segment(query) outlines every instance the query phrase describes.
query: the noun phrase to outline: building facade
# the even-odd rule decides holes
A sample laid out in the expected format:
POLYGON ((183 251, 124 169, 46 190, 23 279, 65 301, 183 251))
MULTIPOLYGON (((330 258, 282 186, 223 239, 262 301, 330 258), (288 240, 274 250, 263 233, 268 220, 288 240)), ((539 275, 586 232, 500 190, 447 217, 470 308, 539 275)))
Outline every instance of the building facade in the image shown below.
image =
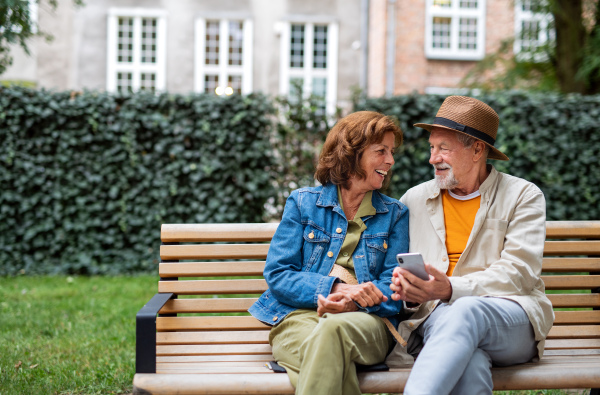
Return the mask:
POLYGON ((368 96, 405 94, 414 92, 447 94, 456 91, 461 81, 478 61, 482 60, 486 55, 498 51, 503 40, 515 40, 509 50, 518 53, 525 49, 533 48, 552 38, 551 29, 551 17, 534 12, 534 5, 531 0, 423 0, 419 1, 403 0, 370 0, 369 15, 369 41, 368 96))
POLYGON ((31 80, 39 87, 54 89, 96 89, 112 91, 136 91, 142 89, 175 93, 212 92, 219 94, 249 93, 259 91, 270 95, 287 94, 299 83, 306 92, 311 92, 324 98, 329 109, 348 103, 353 87, 359 87, 361 76, 366 81, 366 54, 361 49, 361 36, 366 37, 366 20, 361 22, 361 9, 367 2, 363 0, 208 0, 204 1, 182 0, 86 0, 84 7, 77 7, 69 0, 60 0, 58 8, 51 12, 41 4, 37 16, 41 30, 52 33, 54 39, 50 42, 38 40, 32 44, 32 57, 24 57, 16 50, 15 64, 1 78, 5 80, 31 80))
POLYGON ((86 0, 84 7, 76 7, 71 0, 59 0, 57 10, 52 10, 42 2, 36 11, 40 29, 55 36, 51 43, 39 39, 31 44, 32 56, 28 57, 15 47, 15 63, 0 79, 33 81, 37 87, 62 90, 165 91, 175 93, 208 92, 223 95, 261 92, 271 95, 288 95, 298 86, 321 97, 331 113, 338 106, 347 109, 352 93, 358 88, 370 96, 378 96, 411 93, 451 93, 477 61, 499 48, 501 41, 516 36, 515 50, 538 44, 546 39, 547 20, 531 12, 530 0, 509 1, 503 0, 179 0, 86 0))

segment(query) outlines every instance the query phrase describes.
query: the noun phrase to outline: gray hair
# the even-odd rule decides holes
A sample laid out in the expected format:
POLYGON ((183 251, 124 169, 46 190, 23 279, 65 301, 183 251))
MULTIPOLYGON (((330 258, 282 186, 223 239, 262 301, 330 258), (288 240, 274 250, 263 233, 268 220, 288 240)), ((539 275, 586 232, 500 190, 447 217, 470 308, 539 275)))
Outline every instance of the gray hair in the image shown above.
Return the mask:
MULTIPOLYGON (((481 141, 464 133, 460 133, 456 133, 458 141, 466 148, 471 148, 476 141, 481 141)), ((486 157, 487 157, 490 150, 489 146, 486 144, 484 144, 485 148, 484 152, 486 157)))

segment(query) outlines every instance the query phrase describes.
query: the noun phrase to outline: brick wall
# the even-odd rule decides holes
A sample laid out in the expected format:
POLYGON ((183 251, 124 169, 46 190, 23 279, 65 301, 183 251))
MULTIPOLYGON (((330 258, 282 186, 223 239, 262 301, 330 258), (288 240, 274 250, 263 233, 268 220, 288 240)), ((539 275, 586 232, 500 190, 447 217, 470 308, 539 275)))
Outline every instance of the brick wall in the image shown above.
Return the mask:
MULTIPOLYGON (((425 1, 403 0, 396 0, 396 45, 394 79, 394 94, 404 94, 415 92, 424 93, 426 88, 458 88, 461 80, 477 62, 471 61, 439 60, 426 59, 424 45, 425 37, 425 1)), ((514 33, 514 7, 513 2, 504 0, 486 0, 486 18, 485 49, 487 54, 495 52, 500 46, 502 40, 512 37, 514 33)), ((370 43, 369 84, 369 95, 374 96, 379 95, 380 90, 371 85, 381 81, 375 78, 386 68, 380 66, 385 64, 385 55, 373 50, 373 39, 370 43)), ((375 15, 371 14, 370 32, 380 40, 384 37, 387 29, 386 19, 379 16, 377 26, 372 23, 375 15)), ((388 0, 373 0, 372 3, 378 2, 378 12, 385 11, 388 0)), ((382 82, 385 86, 385 74, 382 82)), ((371 13, 375 11, 372 4, 371 13)))

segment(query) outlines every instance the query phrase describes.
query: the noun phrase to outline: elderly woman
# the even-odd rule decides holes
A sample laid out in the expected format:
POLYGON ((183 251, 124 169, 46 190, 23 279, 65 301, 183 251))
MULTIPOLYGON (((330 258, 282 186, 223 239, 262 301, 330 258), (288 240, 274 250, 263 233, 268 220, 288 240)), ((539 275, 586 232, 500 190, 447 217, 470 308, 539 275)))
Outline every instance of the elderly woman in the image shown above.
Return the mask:
POLYGON ((264 274, 269 288, 249 310, 254 317, 272 326, 269 339, 275 359, 285 368, 297 394, 360 394, 355 364, 370 365, 382 362, 395 343, 388 327, 396 327, 402 304, 391 299, 390 284, 393 270, 397 265, 395 255, 408 251, 408 210, 403 204, 377 191, 389 182, 394 151, 402 142, 402 132, 391 119, 379 113, 364 111, 351 114, 339 121, 329 132, 321 153, 315 177, 323 186, 294 190, 287 201, 282 220, 272 240, 268 254, 264 274))

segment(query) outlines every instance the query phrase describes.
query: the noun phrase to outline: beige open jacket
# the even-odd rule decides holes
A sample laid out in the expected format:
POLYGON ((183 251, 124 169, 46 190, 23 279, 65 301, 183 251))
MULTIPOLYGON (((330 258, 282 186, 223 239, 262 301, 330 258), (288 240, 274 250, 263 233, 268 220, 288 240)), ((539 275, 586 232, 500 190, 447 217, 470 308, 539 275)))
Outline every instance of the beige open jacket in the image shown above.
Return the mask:
MULTIPOLYGON (((551 303, 545 295, 544 284, 540 277, 545 236, 545 200, 542 191, 532 183, 497 171, 489 164, 490 174, 480 187, 481 201, 470 237, 450 279, 453 290, 449 304, 464 296, 495 296, 513 300, 521 305, 527 314, 533 327, 538 345, 538 358, 542 356, 545 339, 553 323, 554 317, 551 303)), ((400 200, 409 208, 410 240, 410 252, 421 252, 425 261, 443 272, 448 270, 448 257, 445 245, 445 225, 440 191, 433 180, 411 188, 400 200)), ((421 305, 409 319, 401 322, 398 329, 401 336, 408 341, 412 331, 431 313, 439 301, 431 301, 421 305)), ((413 363, 413 358, 398 343, 385 362, 390 366, 395 367, 413 363)))

